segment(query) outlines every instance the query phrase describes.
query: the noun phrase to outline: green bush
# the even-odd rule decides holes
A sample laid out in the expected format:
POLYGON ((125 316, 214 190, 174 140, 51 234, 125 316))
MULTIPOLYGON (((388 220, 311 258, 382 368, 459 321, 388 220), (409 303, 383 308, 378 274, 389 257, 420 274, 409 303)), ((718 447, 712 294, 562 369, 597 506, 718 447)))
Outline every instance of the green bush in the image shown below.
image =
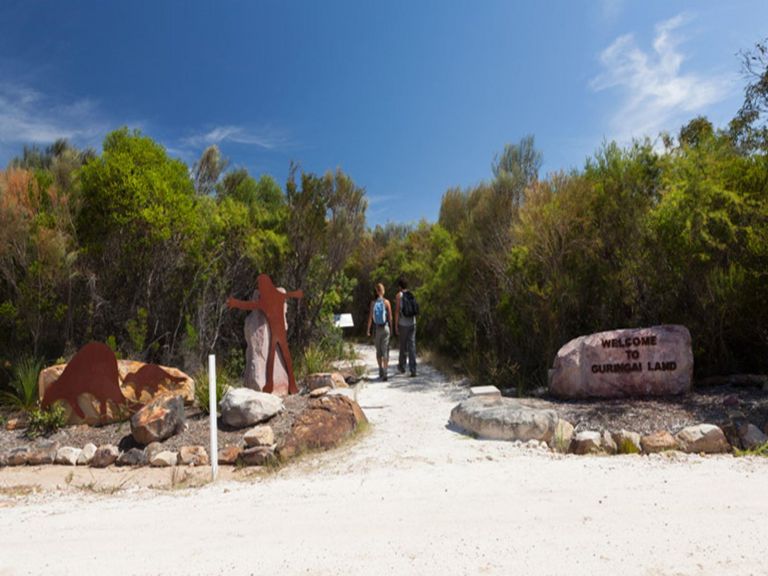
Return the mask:
MULTIPOLYGON (((207 372, 202 371, 195 374, 195 400, 198 407, 204 413, 209 414, 209 377, 207 372)), ((217 407, 226 392, 231 386, 231 382, 224 372, 217 376, 216 387, 216 399, 217 407)))
POLYGON ((28 412, 38 405, 38 380, 39 374, 43 367, 43 360, 37 357, 31 356, 27 356, 22 358, 14 368, 11 381, 12 391, 3 393, 0 399, 3 403, 22 409, 28 412))
POLYGON ((640 452, 637 446, 628 438, 624 438, 619 445, 617 451, 620 454, 636 454, 640 452))
POLYGON ((28 422, 26 434, 31 439, 41 436, 48 436, 56 432, 66 424, 66 414, 64 408, 58 403, 46 409, 38 408, 34 408, 28 411, 28 422))

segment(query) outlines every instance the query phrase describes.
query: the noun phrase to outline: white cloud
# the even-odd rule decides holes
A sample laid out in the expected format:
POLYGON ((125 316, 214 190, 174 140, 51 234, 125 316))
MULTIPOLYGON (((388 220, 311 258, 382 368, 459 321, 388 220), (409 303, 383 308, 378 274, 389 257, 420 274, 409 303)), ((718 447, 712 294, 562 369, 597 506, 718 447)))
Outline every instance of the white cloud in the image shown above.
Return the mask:
POLYGON ((223 142, 230 142, 238 144, 253 145, 262 148, 270 150, 287 145, 287 140, 273 131, 268 129, 263 129, 259 134, 238 126, 227 125, 214 127, 207 132, 186 137, 181 140, 183 145, 194 147, 206 147, 215 144, 219 144, 223 142))
POLYGON ((590 82, 594 91, 615 90, 621 94, 621 102, 611 119, 612 137, 625 142, 633 137, 656 136, 662 129, 674 129, 695 114, 706 113, 707 107, 725 99, 734 84, 732 76, 715 75, 707 76, 681 71, 685 58, 679 48, 683 41, 679 29, 691 19, 688 15, 682 14, 656 25, 652 50, 646 52, 639 48, 632 33, 619 37, 599 55, 604 71, 590 82))
POLYGON ((29 87, 12 83, 0 82, 0 145, 6 146, 26 144, 49 144, 62 137, 77 143, 90 145, 97 141, 107 130, 107 126, 100 120, 96 104, 92 100, 84 99, 62 104, 52 103, 49 97, 29 87))

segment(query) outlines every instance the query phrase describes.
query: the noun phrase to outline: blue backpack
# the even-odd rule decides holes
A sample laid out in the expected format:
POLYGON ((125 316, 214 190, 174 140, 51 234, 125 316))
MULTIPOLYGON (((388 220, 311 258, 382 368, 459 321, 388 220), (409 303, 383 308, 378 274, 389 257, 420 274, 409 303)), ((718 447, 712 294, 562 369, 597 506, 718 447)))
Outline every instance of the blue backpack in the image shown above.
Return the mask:
POLYGON ((380 298, 375 301, 373 309, 374 323, 378 325, 382 325, 387 324, 387 318, 386 307, 383 299, 380 298))

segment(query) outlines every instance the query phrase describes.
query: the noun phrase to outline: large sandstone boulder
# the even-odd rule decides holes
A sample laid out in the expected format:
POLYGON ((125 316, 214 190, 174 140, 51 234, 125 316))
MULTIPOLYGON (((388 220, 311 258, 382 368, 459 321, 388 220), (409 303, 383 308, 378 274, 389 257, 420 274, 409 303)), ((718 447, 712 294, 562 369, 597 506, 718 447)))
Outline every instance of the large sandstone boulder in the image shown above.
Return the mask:
POLYGON ((278 457, 284 461, 303 452, 310 450, 326 450, 336 446, 356 431, 361 424, 367 422, 365 415, 356 402, 344 396, 325 396, 320 398, 310 400, 306 409, 298 415, 290 431, 283 439, 277 449, 278 457))
POLYGON ((192 404, 195 400, 195 384, 192 378, 177 368, 152 364, 147 364, 132 360, 118 360, 118 372, 120 376, 120 382, 121 390, 128 400, 143 404, 147 404, 157 397, 164 395, 182 396, 185 404, 192 404))
MULTIPOLYGON (((258 391, 263 390, 266 384, 267 358, 269 349, 270 333, 266 317, 261 310, 252 310, 246 318, 244 330, 247 347, 246 352, 246 364, 244 376, 244 386, 258 391)), ((285 362, 278 348, 275 357, 275 362, 273 374, 273 388, 272 393, 279 396, 286 396, 289 392, 289 378, 285 362)), ((256 290, 252 296, 252 300, 258 300, 260 291, 256 290)), ((285 293, 285 288, 278 288, 279 291, 285 293)), ((284 326, 288 327, 286 318, 284 326)))
POLYGON ((613 330, 580 337, 569 342, 559 350, 550 374, 549 389, 552 394, 564 398, 603 398, 675 395, 690 392, 693 372, 693 358, 690 333, 683 325, 662 325, 648 328, 613 330))
POLYGON ((161 442, 183 430, 185 421, 184 402, 182 396, 161 396, 142 408, 131 417, 130 423, 132 436, 139 444, 145 446, 155 442, 161 442))
POLYGON ((222 421, 228 426, 235 428, 241 428, 254 425, 267 420, 283 410, 283 402, 281 398, 275 395, 256 391, 249 388, 230 388, 225 394, 220 403, 222 421))
POLYGON ((730 446, 721 428, 711 424, 700 424, 687 427, 677 433, 676 439, 682 451, 690 453, 724 453, 730 451, 730 446))
POLYGON ((463 401, 452 410, 450 417, 451 423, 480 438, 519 441, 537 440, 552 445, 558 420, 558 416, 554 410, 541 407, 540 403, 532 399, 497 398, 478 396, 463 401))
MULTIPOLYGON (((91 425, 125 421, 130 415, 129 404, 145 405, 156 398, 168 394, 180 395, 186 404, 194 403, 194 380, 183 372, 175 368, 129 360, 117 360, 118 387, 128 403, 123 405, 117 405, 111 400, 106 400, 106 415, 102 416, 98 399, 91 393, 83 393, 78 396, 77 403, 86 417, 80 417, 67 402, 60 402, 65 410, 68 424, 72 425, 85 423, 91 425)), ((48 388, 61 377, 68 364, 59 364, 43 369, 38 376, 38 386, 39 398, 43 399, 48 388)))

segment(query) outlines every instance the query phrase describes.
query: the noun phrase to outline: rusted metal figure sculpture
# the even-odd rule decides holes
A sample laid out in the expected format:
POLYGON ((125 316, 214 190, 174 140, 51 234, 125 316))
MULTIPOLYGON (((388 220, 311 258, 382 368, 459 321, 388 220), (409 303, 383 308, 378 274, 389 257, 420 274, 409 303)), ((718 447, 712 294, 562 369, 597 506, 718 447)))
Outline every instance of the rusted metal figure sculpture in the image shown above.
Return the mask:
POLYGON ((292 362, 287 340, 287 334, 285 323, 284 309, 287 298, 303 298, 303 291, 299 290, 288 292, 282 292, 277 289, 269 276, 261 273, 256 280, 259 293, 259 299, 255 301, 244 301, 230 297, 227 301, 228 307, 246 310, 260 310, 265 315, 269 331, 269 344, 266 371, 266 383, 263 392, 272 393, 274 385, 273 377, 277 351, 279 347, 289 379, 289 394, 298 393, 292 368, 292 362))
POLYGON ((78 398, 81 394, 88 393, 94 396, 100 404, 100 414, 103 419, 107 417, 107 401, 111 400, 116 405, 127 405, 127 400, 122 393, 119 383, 119 375, 116 357, 113 351, 105 344, 97 342, 91 342, 80 349, 67 365, 60 377, 46 389, 42 401, 43 407, 47 407, 59 400, 66 401, 77 415, 84 420, 86 417, 78 402, 78 398))

